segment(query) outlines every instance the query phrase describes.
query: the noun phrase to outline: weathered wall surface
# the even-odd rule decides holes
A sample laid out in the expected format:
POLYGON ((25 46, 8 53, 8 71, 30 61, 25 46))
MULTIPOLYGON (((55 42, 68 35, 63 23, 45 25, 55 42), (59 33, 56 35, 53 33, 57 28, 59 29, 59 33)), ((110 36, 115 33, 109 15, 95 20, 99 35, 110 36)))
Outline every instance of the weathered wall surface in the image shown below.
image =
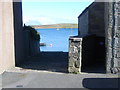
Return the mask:
MULTIPOLYGON (((41 41, 37 40, 33 40, 30 34, 30 31, 28 30, 24 30, 24 37, 25 51, 25 55, 26 59, 27 57, 36 55, 40 53, 40 46, 39 42, 41 41)), ((24 58, 24 60, 25 60, 25 59, 24 58)))
POLYGON ((95 2, 92 4, 91 5, 89 9, 89 32, 88 30, 89 34, 96 34, 94 35, 105 37, 105 33, 104 24, 105 23, 104 20, 104 2, 95 2))
POLYGON ((80 36, 87 35, 88 33, 88 22, 89 24, 88 19, 89 21, 88 16, 88 9, 86 7, 86 9, 78 18, 78 23, 79 21, 78 26, 79 27, 78 30, 79 31, 78 34, 80 36))
POLYGON ((13 3, 9 2, 1 2, 0 0, 0 72, 1 72, 10 67, 15 66, 15 64, 14 59, 15 61, 14 52, 14 30, 13 21, 14 23, 13 18, 13 3))
POLYGON ((115 73, 120 72, 120 4, 120 0, 119 1, 119 2, 110 2, 106 3, 105 13, 106 17, 105 15, 106 25, 106 42, 107 54, 107 58, 106 56, 107 60, 106 62, 107 66, 106 64, 107 68, 106 69, 108 73, 112 73, 110 72, 115 73))
POLYGON ((16 65, 23 61, 24 60, 26 56, 24 55, 26 55, 25 50, 25 44, 24 33, 23 29, 22 16, 22 3, 20 2, 13 2, 13 6, 14 16, 14 32, 15 46, 15 59, 16 65))
MULTIPOLYGON (((105 44, 106 50, 106 72, 111 73, 116 73, 120 72, 120 0, 115 0, 115 2, 112 2, 112 0, 109 2, 104 3, 96 2, 92 4, 88 7, 88 16, 87 18, 89 19, 88 24, 88 29, 85 30, 88 31, 88 34, 96 34, 94 35, 105 37, 106 41, 106 46, 105 44)), ((83 18, 85 16, 86 18, 86 13, 84 13, 86 12, 82 13, 81 17, 78 18, 83 18)), ((83 44, 82 49, 83 49, 86 51, 88 51, 84 49, 86 48, 83 44)), ((82 31, 81 28, 82 27, 79 27, 81 29, 78 29, 82 31)), ((86 44, 84 45, 88 45, 90 44, 86 44)), ((102 57, 100 56, 98 55, 98 57, 102 57)), ((85 40, 86 41, 84 38, 83 41, 85 40)), ((91 43, 93 41, 92 39, 91 43)), ((87 41, 88 43, 90 42, 88 41, 87 41)), ((84 42, 81 43, 84 44, 84 42)), ((103 38, 102 40, 104 40, 103 38)), ((84 20, 83 21, 84 23, 84 20)), ((83 52, 82 53, 83 55, 83 52)))
POLYGON ((23 29, 22 14, 22 2, 15 2, 13 3, 14 7, 13 6, 14 14, 14 33, 15 37, 14 35, 15 43, 15 64, 18 65, 24 61, 25 60, 27 60, 27 57, 30 56, 38 54, 40 52, 39 45, 39 39, 38 41, 32 40, 31 35, 30 37, 30 32, 26 30, 23 29))
POLYGON ((82 46, 82 38, 74 37, 70 37, 69 40, 69 59, 68 70, 70 73, 74 73, 81 72, 81 60, 82 52, 81 54, 82 46))
POLYGON ((0 52, 1 50, 0 55, 0 72, 1 72, 9 68, 10 67, 12 67, 16 65, 21 63, 24 59, 25 61, 27 57, 32 55, 35 54, 39 53, 39 41, 34 41, 33 39, 33 42, 27 32, 23 30, 22 15, 22 3, 20 2, 12 2, 13 1, 11 0, 11 2, 4 2, 0 2, 0 52), (27 43, 28 42, 30 43, 27 43))
POLYGON ((95 2, 93 3, 82 12, 82 13, 78 18, 78 22, 79 28, 78 26, 79 30, 79 36, 82 35, 95 34, 95 35, 104 37, 105 36, 104 21, 104 17, 103 19, 104 15, 104 3, 100 2, 95 2))

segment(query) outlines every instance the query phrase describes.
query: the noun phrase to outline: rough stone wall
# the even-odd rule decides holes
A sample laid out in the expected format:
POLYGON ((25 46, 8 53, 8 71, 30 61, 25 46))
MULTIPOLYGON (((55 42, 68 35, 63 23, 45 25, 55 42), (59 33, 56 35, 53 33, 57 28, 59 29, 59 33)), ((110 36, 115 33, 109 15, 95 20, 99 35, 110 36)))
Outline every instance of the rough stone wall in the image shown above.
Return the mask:
POLYGON ((106 59, 107 57, 106 65, 107 63, 106 67, 107 65, 106 69, 108 73, 116 73, 120 72, 120 4, 120 0, 119 1, 119 2, 107 2, 106 4, 105 13, 106 17, 105 15, 106 25, 106 44, 107 52, 107 56, 106 59))
MULTIPOLYGON (((106 42, 106 46, 105 44, 106 48, 106 72, 111 73, 116 73, 120 72, 120 0, 115 0, 115 2, 112 2, 112 0, 109 2, 101 3, 105 5, 105 6, 106 7, 101 9, 104 11, 98 12, 95 11, 94 13, 90 9, 89 14, 91 13, 91 14, 97 13, 95 17, 96 17, 98 13, 100 14, 103 13, 100 19, 101 19, 98 23, 96 22, 95 21, 94 15, 90 15, 89 18, 92 19, 89 23, 92 22, 93 26, 91 25, 89 25, 90 32, 88 33, 91 34, 95 34, 99 36, 100 35, 101 37, 102 33, 104 37, 105 35, 106 42), (92 26, 92 27, 97 24, 96 23, 98 24, 96 25, 102 24, 100 23, 105 24, 105 28, 103 24, 100 29, 101 30, 100 33, 98 29, 94 29, 90 27, 92 26)), ((76 66, 75 66, 76 64, 75 59, 71 59, 71 61, 73 60, 72 64, 69 66, 73 66, 72 70, 74 70, 76 66)), ((69 46, 74 48, 76 47, 75 44, 76 43, 74 40, 69 42, 73 46, 69 46)), ((68 52, 74 55, 72 48, 71 50, 72 51, 68 52)), ((82 47, 78 53, 81 55, 82 47)), ((80 38, 82 39, 81 44, 82 46, 84 39, 80 38)), ((81 68, 81 64, 80 64, 79 68, 80 70, 81 68)), ((78 63, 81 63, 81 58, 80 57, 80 62, 78 63)), ((92 8, 94 8, 90 6, 92 10, 92 8)), ((85 13, 81 14, 84 15, 84 14, 85 13)), ((95 8, 93 9, 94 10, 95 10, 95 8)), ((72 56, 71 54, 71 56, 70 59, 72 56)), ((78 71, 78 68, 77 69, 78 71)))
POLYGON ((76 73, 81 72, 81 57, 82 43, 82 38, 70 37, 69 40, 69 57, 68 70, 70 73, 76 73))
MULTIPOLYGON (((0 1, 0 73, 9 68, 15 66, 15 64, 14 59, 15 61, 14 52, 14 34, 13 19, 13 3, 11 2, 1 2, 1 0, 0 1)), ((12 0, 8 0, 10 1, 12 0)))

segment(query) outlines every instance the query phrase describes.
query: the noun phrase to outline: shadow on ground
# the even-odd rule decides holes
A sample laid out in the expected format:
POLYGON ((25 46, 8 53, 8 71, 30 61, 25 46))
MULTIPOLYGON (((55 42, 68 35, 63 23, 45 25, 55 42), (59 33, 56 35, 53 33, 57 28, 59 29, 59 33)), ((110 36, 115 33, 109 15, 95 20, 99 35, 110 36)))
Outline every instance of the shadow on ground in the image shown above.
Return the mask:
MULTIPOLYGON (((68 73, 68 52, 40 52, 38 55, 34 56, 31 57, 26 60, 23 60, 25 61, 21 64, 16 66, 23 68, 24 69, 40 70, 47 71, 57 72, 68 73)), ((104 63, 97 63, 99 64, 94 63, 94 64, 89 67, 90 66, 87 66, 83 68, 82 67, 82 72, 91 73, 107 73, 105 72, 105 68, 103 64, 104 63)))
POLYGON ((89 66, 85 66, 81 68, 82 73, 83 72, 90 73, 98 73, 105 74, 106 72, 105 63, 103 62, 96 62, 98 63, 93 63, 89 66))
POLYGON ((68 59, 68 53, 66 52, 41 52, 41 53, 35 56, 29 58, 22 63, 23 64, 18 65, 18 66, 23 68, 26 69, 38 70, 42 70, 56 72, 60 72, 67 73, 68 59))
POLYGON ((106 88, 113 89, 114 87, 114 90, 119 90, 120 88, 119 84, 120 82, 120 78, 84 78, 82 82, 83 86, 88 89, 93 90, 95 90, 95 88, 106 88))

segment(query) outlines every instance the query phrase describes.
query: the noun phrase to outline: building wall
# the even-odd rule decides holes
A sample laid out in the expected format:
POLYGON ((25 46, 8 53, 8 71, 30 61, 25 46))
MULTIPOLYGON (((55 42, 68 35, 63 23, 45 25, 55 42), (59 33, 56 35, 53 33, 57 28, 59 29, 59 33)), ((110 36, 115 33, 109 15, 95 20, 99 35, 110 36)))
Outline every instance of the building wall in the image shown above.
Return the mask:
POLYGON ((78 22, 79 28, 78 26, 79 30, 79 36, 82 35, 95 34, 95 35, 104 37, 105 36, 104 21, 104 17, 103 19, 104 15, 104 3, 100 2, 95 2, 93 3, 82 12, 78 18, 78 22))
POLYGON ((26 55, 25 50, 25 43, 24 34, 25 34, 23 30, 22 15, 22 3, 20 2, 13 2, 14 7, 13 5, 14 17, 14 31, 15 35, 14 33, 15 47, 15 61, 16 65, 20 63, 24 60, 26 56, 24 55, 26 55))
POLYGON ((105 37, 104 21, 104 2, 94 2, 94 3, 90 5, 89 12, 89 34, 96 34, 94 35, 105 37))
POLYGON ((107 55, 106 59, 107 57, 106 64, 107 68, 106 69, 108 73, 116 73, 120 72, 120 4, 120 0, 119 1, 119 2, 110 2, 106 3, 105 13, 105 17, 106 25, 105 24, 106 28, 105 26, 106 32, 106 45, 107 51, 107 55))
POLYGON ((15 67, 15 64, 20 64, 24 59, 25 61, 27 57, 33 55, 34 53, 34 55, 39 53, 39 41, 32 41, 30 37, 28 32, 24 30, 23 31, 22 16, 22 3, 20 2, 14 2, 13 4, 12 0, 10 1, 12 2, 1 2, 0 0, 0 73, 1 73, 7 69, 11 67, 15 67), (30 41, 30 43, 26 43, 29 41, 30 41))
POLYGON ((15 61, 14 52, 14 33, 13 18, 13 3, 11 2, 1 2, 0 0, 0 72, 2 72, 8 68, 11 67, 15 66, 15 64, 14 59, 15 61))
POLYGON ((80 36, 87 35, 88 33, 88 9, 86 7, 86 9, 78 18, 78 28, 79 26, 78 31, 79 31, 78 34, 80 36))
POLYGON ((40 52, 39 45, 39 39, 38 41, 34 40, 33 41, 30 35, 30 32, 26 30, 23 29, 22 14, 22 2, 15 2, 13 3, 14 7, 13 9, 14 11, 14 29, 15 37, 14 35, 15 43, 15 62, 16 66, 20 64, 24 61, 27 60, 28 56, 30 56, 38 54, 40 52))
POLYGON ((25 57, 24 61, 27 57, 36 55, 40 53, 40 46, 39 42, 41 41, 37 40, 33 40, 33 38, 32 38, 29 30, 24 30, 24 37, 25 51, 25 57))
MULTIPOLYGON (((105 37, 106 45, 105 44, 106 52, 106 71, 109 73, 116 73, 120 72, 120 0, 119 1, 118 3, 118 1, 114 2, 107 2, 105 3, 95 2, 88 7, 88 17, 86 18, 89 18, 88 33, 91 34, 97 34, 95 35, 105 37)), ((81 17, 85 16, 86 13, 81 14, 84 15, 81 17)), ((83 30, 79 29, 80 30, 82 31, 83 30)), ((81 18, 80 16, 79 18, 81 18)), ((84 20, 83 21, 84 23, 84 20)), ((87 32, 87 29, 86 30, 87 32)))

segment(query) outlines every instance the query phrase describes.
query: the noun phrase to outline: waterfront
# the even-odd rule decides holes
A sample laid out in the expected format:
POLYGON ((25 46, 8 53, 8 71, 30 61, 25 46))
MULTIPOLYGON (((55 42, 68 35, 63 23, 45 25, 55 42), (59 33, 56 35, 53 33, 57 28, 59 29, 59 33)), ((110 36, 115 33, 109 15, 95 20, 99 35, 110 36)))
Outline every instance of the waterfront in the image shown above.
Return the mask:
POLYGON ((78 29, 77 28, 73 29, 65 29, 61 28, 63 29, 37 29, 37 30, 40 34, 40 39, 41 37, 40 42, 42 43, 46 43, 46 46, 41 46, 40 49, 42 51, 57 51, 68 52, 69 42, 69 38, 70 36, 74 36, 78 35, 78 29))

